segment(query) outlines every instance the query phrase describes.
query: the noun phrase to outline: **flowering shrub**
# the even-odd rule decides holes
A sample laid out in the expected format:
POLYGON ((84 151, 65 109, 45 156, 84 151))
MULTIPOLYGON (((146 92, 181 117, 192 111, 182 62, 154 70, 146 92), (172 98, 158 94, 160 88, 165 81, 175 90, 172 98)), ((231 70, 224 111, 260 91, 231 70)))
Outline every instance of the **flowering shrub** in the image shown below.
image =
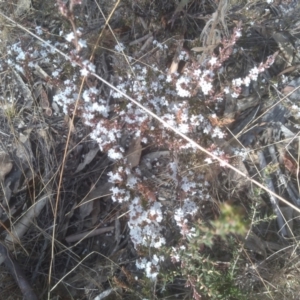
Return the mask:
MULTIPOLYGON (((267 61, 250 70, 246 77, 233 79, 231 83, 217 85, 217 73, 222 75, 224 62, 234 53, 234 48, 242 33, 241 23, 234 29, 230 37, 222 40, 220 48, 200 63, 197 57, 182 50, 176 59, 185 63, 184 70, 171 72, 163 66, 145 64, 136 61, 130 48, 119 42, 115 47, 115 57, 112 66, 114 73, 113 83, 118 91, 111 91, 109 97, 104 97, 95 81, 96 65, 82 55, 83 49, 87 47, 87 43, 82 37, 82 29, 76 28, 73 7, 81 1, 70 1, 69 7, 62 1, 57 1, 60 11, 70 22, 74 31, 60 33, 64 42, 48 41, 36 47, 28 47, 25 51, 21 41, 10 46, 6 64, 15 68, 27 78, 30 78, 28 70, 35 70, 38 63, 53 64, 53 70, 47 84, 58 87, 53 99, 54 114, 75 114, 81 118, 84 124, 91 129, 90 138, 98 144, 100 149, 115 163, 114 169, 108 173, 109 182, 114 185, 111 189, 113 201, 129 208, 128 225, 132 242, 137 251, 143 248, 150 248, 148 257, 142 257, 136 261, 137 268, 145 270, 146 276, 155 281, 160 273, 160 265, 168 258, 158 253, 160 249, 168 244, 168 238, 165 234, 167 224, 168 210, 161 198, 151 176, 147 176, 140 166, 130 166, 127 155, 128 146, 123 140, 124 135, 129 139, 138 139, 144 147, 155 145, 156 149, 163 149, 169 151, 168 161, 162 167, 159 161, 148 162, 152 169, 152 176, 158 177, 163 168, 168 175, 168 180, 173 184, 169 188, 175 191, 171 199, 173 213, 171 223, 176 227, 183 245, 173 248, 171 257, 174 262, 181 262, 183 267, 188 258, 185 252, 186 248, 183 244, 200 236, 192 222, 199 212, 199 207, 210 200, 209 185, 204 175, 191 170, 194 161, 190 160, 185 164, 186 169, 181 168, 179 162, 182 155, 195 154, 196 150, 192 145, 180 138, 142 109, 124 98, 123 93, 138 101, 142 106, 150 110, 169 125, 209 149, 214 155, 228 161, 228 155, 213 143, 215 139, 223 139, 226 135, 221 124, 212 121, 218 119, 219 107, 228 93, 232 98, 239 98, 243 85, 248 87, 251 81, 256 81, 259 75, 273 63, 276 55, 269 57, 267 61), (64 61, 60 55, 55 53, 55 49, 64 52, 69 51, 68 61, 64 61), (82 80, 84 81, 83 89, 79 88, 82 80), (130 69, 125 63, 130 62, 130 69)), ((152 46, 154 50, 163 51, 171 46, 154 39, 152 46)), ((195 298, 199 297, 196 288, 196 278, 188 277, 188 285, 193 287, 195 298)), ((35 29, 36 34, 43 37, 45 33, 38 25, 35 29)), ((205 164, 212 164, 213 160, 206 157, 205 164)), ((246 156, 241 150, 238 155, 246 156)))
MULTIPOLYGON (((116 67, 123 64, 124 53, 130 50, 120 43, 114 48, 118 52, 115 64, 115 86, 119 92, 115 91, 111 93, 111 99, 103 99, 95 86, 87 85, 80 96, 75 84, 76 76, 73 81, 65 80, 61 86, 61 92, 54 97, 54 101, 63 108, 64 113, 72 112, 76 99, 79 98, 77 113, 91 129, 90 137, 97 142, 101 150, 106 153, 110 159, 117 162, 118 167, 108 173, 109 181, 115 185, 111 189, 113 201, 120 203, 128 203, 129 212, 128 217, 128 223, 131 239, 136 249, 143 247, 159 249, 167 243, 163 231, 165 225, 166 209, 162 203, 158 201, 158 196, 155 190, 144 177, 139 167, 130 168, 127 161, 125 145, 121 143, 122 137, 125 133, 133 139, 139 138, 145 146, 153 143, 158 147, 171 150, 174 156, 196 151, 191 145, 175 136, 173 132, 158 123, 142 109, 129 102, 123 97, 122 92, 136 100, 174 128, 197 141, 217 138, 221 139, 225 137, 225 132, 218 126, 211 123, 207 113, 206 105, 213 106, 217 113, 218 103, 222 102, 226 94, 230 93, 233 98, 238 97, 241 91, 241 85, 249 85, 251 80, 256 80, 259 73, 272 64, 274 57, 269 58, 267 62, 250 70, 249 75, 242 79, 238 78, 233 80, 231 85, 215 90, 214 84, 216 72, 220 72, 223 64, 233 52, 237 39, 242 35, 240 23, 228 40, 224 39, 218 54, 215 54, 200 64, 192 55, 182 52, 177 59, 185 61, 186 65, 180 74, 176 72, 170 73, 166 69, 159 70, 157 65, 148 66, 135 62, 133 57, 127 56, 126 61, 133 63, 127 73, 116 67), (113 113, 117 116, 112 118, 113 113)), ((184 239, 190 239, 195 235, 196 229, 189 225, 189 221, 196 215, 202 202, 209 200, 208 184, 202 176, 191 171, 184 177, 175 159, 170 159, 167 168, 172 179, 176 193, 173 203, 174 209, 173 219, 180 233, 184 239)), ((146 276, 155 281, 160 269, 160 262, 164 261, 164 256, 158 256, 154 253, 149 259, 141 258, 137 261, 137 267, 146 271, 146 276)), ((88 82, 95 72, 95 67, 91 62, 81 59, 79 54, 73 53, 71 62, 80 66, 80 76, 85 76, 88 82)), ((87 44, 80 39, 80 31, 76 31, 65 35, 67 41, 74 43, 78 51, 87 44)), ((225 152, 212 144, 211 150, 215 155, 227 160, 225 152)), ((154 40, 153 47, 159 49, 165 49, 169 46, 154 40)), ((216 114, 212 113, 210 118, 216 118, 216 114)), ((212 163, 211 159, 207 159, 207 163, 212 163)))

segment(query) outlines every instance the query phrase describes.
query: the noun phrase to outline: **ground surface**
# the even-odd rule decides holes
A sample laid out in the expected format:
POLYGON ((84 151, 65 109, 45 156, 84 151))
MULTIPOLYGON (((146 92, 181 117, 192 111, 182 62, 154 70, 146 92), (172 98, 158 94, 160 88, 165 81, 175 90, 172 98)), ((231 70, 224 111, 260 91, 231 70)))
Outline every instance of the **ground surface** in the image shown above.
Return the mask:
POLYGON ((299 299, 298 243, 300 202, 299 189, 299 88, 300 7, 297 1, 262 1, 144 0, 104 1, 100 0, 70 1, 11 0, 0 4, 1 57, 0 88, 0 177, 1 185, 0 208, 0 299, 277 299, 299 299))

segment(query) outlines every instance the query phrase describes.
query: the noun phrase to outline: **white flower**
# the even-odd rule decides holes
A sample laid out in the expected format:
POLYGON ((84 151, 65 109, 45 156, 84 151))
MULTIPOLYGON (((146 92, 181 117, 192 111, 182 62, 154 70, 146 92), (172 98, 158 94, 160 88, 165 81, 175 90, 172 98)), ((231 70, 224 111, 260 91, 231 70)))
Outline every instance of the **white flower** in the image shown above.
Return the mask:
POLYGON ((223 133, 219 127, 215 127, 213 130, 212 135, 212 137, 217 137, 221 139, 224 138, 225 135, 224 132, 223 133))
POLYGON ((87 44, 85 40, 81 39, 80 40, 79 38, 78 43, 81 49, 82 48, 87 47, 87 44))
POLYGON ((238 94, 234 92, 231 94, 232 98, 238 98, 239 94, 238 94))
POLYGON ((209 61, 210 65, 213 66, 215 65, 217 61, 217 57, 215 57, 213 56, 209 61))
POLYGON ((243 84, 243 80, 240 78, 236 78, 238 79, 234 79, 232 80, 232 84, 238 87, 239 87, 243 84))
POLYGON ((88 69, 86 68, 84 68, 80 70, 81 75, 85 77, 86 76, 90 73, 88 69))
POLYGON ((122 52, 125 48, 125 47, 122 43, 118 43, 115 47, 115 50, 118 52, 122 52))
POLYGON ((244 78, 243 83, 246 84, 244 85, 248 87, 251 81, 251 80, 248 76, 244 78))
POLYGON ((236 37, 238 37, 238 38, 242 36, 241 31, 239 28, 238 31, 237 29, 235 33, 236 37))
POLYGON ((200 81, 200 86, 204 95, 207 95, 212 88, 213 87, 211 83, 209 82, 208 82, 202 78, 200 81))
POLYGON ((213 162, 213 160, 212 159, 208 157, 208 159, 207 157, 204 161, 208 164, 214 163, 213 162))
POLYGON ((170 74, 168 76, 167 74, 166 81, 166 82, 170 83, 172 80, 172 78, 170 74))
POLYGON ((229 87, 225 87, 224 89, 224 93, 227 94, 231 93, 230 92, 229 87))
POLYGON ((90 61, 86 60, 81 64, 83 64, 83 68, 80 71, 80 72, 82 76, 86 76, 90 73, 94 73, 95 71, 95 65, 93 65, 90 61))
POLYGON ((35 29, 37 35, 42 35, 43 33, 43 32, 41 28, 41 26, 37 26, 35 29))
POLYGON ((65 36, 65 38, 68 42, 72 42, 72 41, 75 37, 73 32, 70 33, 65 36))

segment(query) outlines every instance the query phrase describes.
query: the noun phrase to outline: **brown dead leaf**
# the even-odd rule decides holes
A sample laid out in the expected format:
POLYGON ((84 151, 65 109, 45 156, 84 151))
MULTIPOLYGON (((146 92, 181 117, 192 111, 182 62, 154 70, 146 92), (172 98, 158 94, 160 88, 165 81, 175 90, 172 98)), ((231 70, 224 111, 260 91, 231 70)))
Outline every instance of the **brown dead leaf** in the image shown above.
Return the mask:
POLYGON ((75 127, 72 121, 72 117, 71 119, 68 115, 65 115, 64 118, 65 123, 69 126, 70 131, 73 133, 75 133, 75 127))
POLYGON ((141 140, 140 136, 136 138, 132 139, 131 143, 126 153, 127 161, 131 167, 132 168, 133 168, 139 165, 140 160, 142 151, 141 140))
POLYGON ((290 85, 286 85, 282 90, 282 92, 285 96, 286 95, 292 92, 295 88, 295 87, 290 85))
POLYGON ((32 151, 30 139, 29 139, 32 129, 26 129, 28 130, 24 130, 23 133, 20 133, 18 139, 19 140, 16 144, 16 153, 18 157, 22 162, 27 164, 32 165, 33 157, 34 157, 32 151))
POLYGON ((44 109, 48 108, 49 106, 49 101, 48 96, 44 88, 42 86, 41 88, 40 93, 39 97, 40 95, 40 106, 44 109))
POLYGON ((297 167, 296 162, 291 159, 287 153, 285 153, 285 155, 283 157, 283 162, 285 167, 291 174, 296 175, 297 175, 297 167))
POLYGON ((215 116, 210 116, 208 117, 210 122, 211 122, 212 126, 217 126, 221 127, 226 126, 230 124, 235 120, 230 118, 225 118, 221 119, 215 116))
POLYGON ((5 176, 10 172, 13 166, 12 161, 11 163, 10 158, 8 154, 4 152, 0 152, 0 180, 1 182, 4 181, 5 176))
POLYGON ((25 108, 31 108, 31 107, 34 102, 34 98, 33 100, 32 94, 30 90, 23 80, 21 76, 19 75, 17 71, 13 70, 14 77, 19 88, 25 100, 25 108))

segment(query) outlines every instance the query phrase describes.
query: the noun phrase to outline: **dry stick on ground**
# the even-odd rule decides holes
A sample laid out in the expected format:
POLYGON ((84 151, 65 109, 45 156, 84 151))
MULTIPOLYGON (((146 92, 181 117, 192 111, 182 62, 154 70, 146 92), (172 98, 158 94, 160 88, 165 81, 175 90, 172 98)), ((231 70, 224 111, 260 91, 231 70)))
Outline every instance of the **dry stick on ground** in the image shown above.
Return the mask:
POLYGON ((24 299, 31 300, 38 300, 37 296, 35 294, 32 289, 23 272, 15 260, 11 256, 7 247, 0 242, 0 253, 4 260, 4 263, 6 267, 14 278, 23 294, 24 298, 24 299))

